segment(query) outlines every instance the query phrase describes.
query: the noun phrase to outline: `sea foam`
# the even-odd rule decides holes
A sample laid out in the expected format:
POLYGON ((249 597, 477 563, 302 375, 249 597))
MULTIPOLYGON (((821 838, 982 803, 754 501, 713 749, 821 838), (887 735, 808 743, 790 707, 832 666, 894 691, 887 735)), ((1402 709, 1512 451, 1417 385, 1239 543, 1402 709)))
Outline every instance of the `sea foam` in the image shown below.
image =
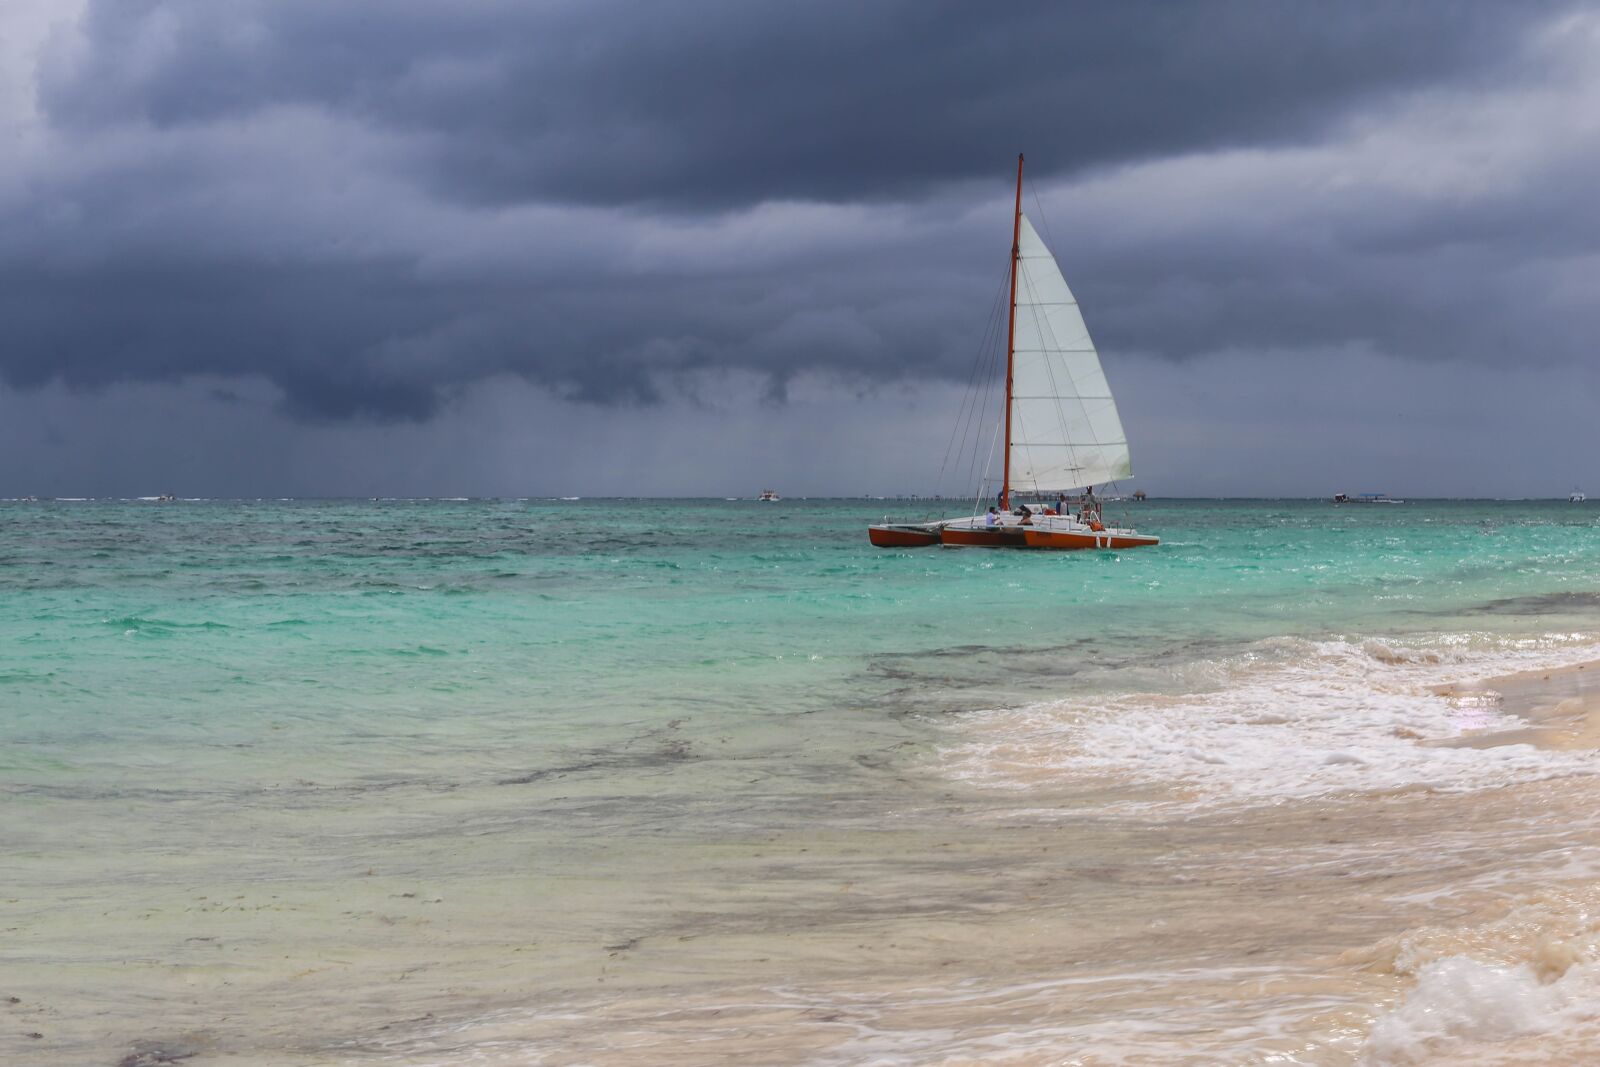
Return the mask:
POLYGON ((1445 683, 1575 663, 1600 657, 1600 644, 1587 635, 1555 635, 1538 639, 1509 639, 1472 635, 1439 635, 1402 641, 1272 639, 1229 659, 1171 669, 1180 682, 1209 674, 1215 682, 1183 692, 1133 692, 1045 702, 963 716, 961 740, 941 753, 947 770, 959 777, 993 786, 1034 787, 1045 777, 1131 782, 1166 790, 1158 805, 1258 804, 1320 795, 1425 789, 1443 791, 1470 790, 1599 771, 1588 754, 1544 750, 1525 743, 1461 745, 1465 737, 1527 725, 1500 710, 1492 694, 1446 697, 1433 691, 1445 683))
POLYGON ((1365 954, 1368 969, 1392 972, 1414 983, 1397 1006, 1374 1022, 1360 1061, 1372 1067, 1443 1063, 1591 1063, 1600 1044, 1600 951, 1600 888, 1591 883, 1564 888, 1537 889, 1516 900, 1493 920, 1454 927, 1427 927, 1386 940, 1365 954))
MULTIPOLYGON (((1565 1031, 1570 1039, 1576 1027, 1588 1029, 1589 1042, 1600 1036, 1592 1027, 1600 1004, 1600 969, 1591 963, 1568 968, 1561 977, 1544 984, 1532 964, 1508 966, 1455 955, 1429 963, 1418 974, 1417 983, 1398 1008, 1378 1020, 1371 1032, 1360 1062, 1376 1067, 1437 1063, 1503 1062, 1523 1039, 1565 1031)), ((1553 1050, 1542 1044, 1541 1055, 1551 1055, 1553 1050)))

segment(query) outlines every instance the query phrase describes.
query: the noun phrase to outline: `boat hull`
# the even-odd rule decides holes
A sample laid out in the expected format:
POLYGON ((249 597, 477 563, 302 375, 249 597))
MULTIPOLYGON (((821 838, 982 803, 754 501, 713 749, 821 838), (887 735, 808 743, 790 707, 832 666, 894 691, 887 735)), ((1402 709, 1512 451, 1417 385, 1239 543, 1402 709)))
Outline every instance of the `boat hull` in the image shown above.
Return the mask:
POLYGON ((1060 550, 1114 549, 1125 549, 1154 546, 1160 544, 1159 537, 1139 534, 1128 531, 1057 531, 1029 528, 1024 533, 1025 545, 1030 548, 1060 550))
POLYGON ((1027 547, 1023 530, 1018 526, 972 527, 946 526, 941 532, 941 543, 945 545, 965 547, 1018 548, 1027 547))
POLYGON ((869 538, 872 545, 884 548, 905 548, 934 546, 941 543, 940 531, 936 525, 922 524, 877 524, 869 526, 869 538))
POLYGON ((886 548, 922 547, 937 544, 956 547, 1007 548, 1028 548, 1058 550, 1119 550, 1160 545, 1159 536, 1141 534, 1129 529, 1095 529, 1076 520, 1050 515, 1025 524, 1009 522, 990 525, 986 516, 965 517, 926 523, 882 523, 869 525, 869 537, 874 546, 886 548))

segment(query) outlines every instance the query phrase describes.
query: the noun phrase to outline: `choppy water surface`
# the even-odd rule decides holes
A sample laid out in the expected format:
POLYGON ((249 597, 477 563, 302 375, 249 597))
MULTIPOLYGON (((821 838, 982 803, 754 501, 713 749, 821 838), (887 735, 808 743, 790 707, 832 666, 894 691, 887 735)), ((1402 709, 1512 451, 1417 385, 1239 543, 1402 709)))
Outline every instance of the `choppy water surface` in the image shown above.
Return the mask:
POLYGON ((871 550, 862 527, 896 505, 865 502, 0 502, 0 1058, 9 1063, 510 1064, 533 1063, 1256 1063, 1589 1062, 1600 991, 1596 759, 1575 672, 1560 730, 1528 731, 1522 717, 1548 708, 1541 672, 1600 658, 1600 506, 1485 502, 1336 507, 1308 502, 1148 502, 1126 511, 1164 545, 1120 554, 871 550), (1532 670, 1530 691, 1435 693, 1435 686, 1532 670))

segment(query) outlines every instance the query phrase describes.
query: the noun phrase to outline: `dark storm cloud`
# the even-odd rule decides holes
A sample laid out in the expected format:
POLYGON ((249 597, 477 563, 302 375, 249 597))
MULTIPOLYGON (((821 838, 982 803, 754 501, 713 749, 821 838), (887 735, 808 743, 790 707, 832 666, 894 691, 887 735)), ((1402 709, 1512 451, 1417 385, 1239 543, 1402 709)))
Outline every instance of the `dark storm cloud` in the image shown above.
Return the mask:
POLYGON ((942 182, 996 176, 1024 143, 1041 177, 1149 155, 1310 136, 1357 102, 1396 88, 1482 75, 1498 65, 1536 7, 1499 3, 1309 5, 1260 0, 1183 4, 1163 2, 977 4, 926 0, 862 3, 761 4, 735 0, 564 4, 193 0, 169 3, 99 0, 86 19, 86 55, 45 82, 44 102, 55 121, 86 127, 136 119, 162 127, 245 116, 270 105, 302 104, 416 135, 441 192, 495 202, 544 200, 714 208, 773 199, 830 199, 914 195, 942 182))
MULTIPOLYGON (((650 401, 677 380, 723 369, 752 369, 779 384, 803 370, 872 377, 965 377, 1003 259, 1003 202, 1009 160, 1025 145, 1037 179, 1078 180, 1239 147, 1313 146, 1410 94, 1526 85, 1540 74, 1521 51, 1560 9, 1519 4, 896 4, 263 2, 91 2, 78 33, 54 41, 39 68, 39 105, 47 126, 0 215, 0 380, 25 387, 230 377, 271 381, 301 418, 426 418, 462 388, 509 372, 583 402, 650 401)), ((1285 228, 1251 226, 1249 202, 1129 245, 1091 217, 1071 232, 1101 346, 1137 348, 1169 358, 1256 343, 1285 349, 1364 341, 1426 358, 1481 354, 1515 323, 1465 330, 1455 309, 1493 299, 1533 220, 1583 250, 1593 237, 1513 188, 1497 211, 1400 195, 1403 213, 1353 194, 1312 190, 1298 171, 1288 187, 1262 191, 1285 228), (1422 271, 1422 301, 1395 298, 1422 271)), ((1165 182, 1115 206, 1132 220, 1197 195, 1194 172, 1175 165, 1165 182)), ((1575 330, 1539 317, 1546 352, 1575 352, 1575 330)), ((1583 186, 1567 177, 1550 185, 1565 203, 1583 186)))

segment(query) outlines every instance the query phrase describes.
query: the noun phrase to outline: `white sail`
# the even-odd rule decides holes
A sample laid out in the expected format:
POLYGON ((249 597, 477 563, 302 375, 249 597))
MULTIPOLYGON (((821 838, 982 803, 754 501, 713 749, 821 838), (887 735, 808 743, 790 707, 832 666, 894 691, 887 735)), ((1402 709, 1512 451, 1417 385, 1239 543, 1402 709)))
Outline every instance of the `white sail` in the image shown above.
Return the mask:
POLYGON ((1050 252, 1024 215, 1020 221, 1019 254, 1016 295, 1010 481, 1013 489, 1051 491, 1099 484, 1132 475, 1128 446, 1115 403, 1077 303, 1050 252))

